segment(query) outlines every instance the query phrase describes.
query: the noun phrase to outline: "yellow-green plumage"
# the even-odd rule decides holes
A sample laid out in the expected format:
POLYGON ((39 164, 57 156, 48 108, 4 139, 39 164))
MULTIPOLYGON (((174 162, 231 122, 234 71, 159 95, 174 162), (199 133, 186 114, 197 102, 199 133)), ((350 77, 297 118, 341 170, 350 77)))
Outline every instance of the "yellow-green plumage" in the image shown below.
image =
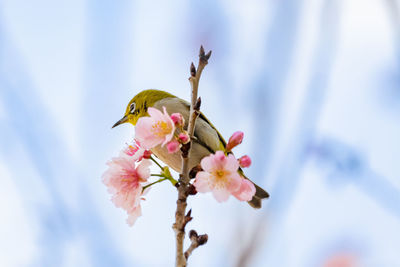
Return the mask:
MULTIPOLYGON (((116 126, 122 123, 128 122, 135 125, 140 117, 147 116, 147 107, 153 107, 161 110, 164 106, 169 114, 176 113, 181 113, 185 120, 186 128, 188 122, 190 106, 188 102, 164 91, 149 89, 151 90, 145 90, 136 95, 128 104, 124 117, 113 126, 116 126)), ((189 169, 198 166, 202 158, 219 150, 225 151, 226 142, 218 131, 205 116, 201 113, 196 121, 194 136, 192 147, 189 157, 189 169)), ((169 154, 166 147, 158 146, 152 149, 153 154, 177 172, 181 171, 181 157, 180 153, 169 154)), ((249 203, 253 208, 261 208, 261 199, 269 197, 268 193, 256 185, 256 194, 249 203)), ((240 168, 239 173, 245 177, 243 172, 240 168)))

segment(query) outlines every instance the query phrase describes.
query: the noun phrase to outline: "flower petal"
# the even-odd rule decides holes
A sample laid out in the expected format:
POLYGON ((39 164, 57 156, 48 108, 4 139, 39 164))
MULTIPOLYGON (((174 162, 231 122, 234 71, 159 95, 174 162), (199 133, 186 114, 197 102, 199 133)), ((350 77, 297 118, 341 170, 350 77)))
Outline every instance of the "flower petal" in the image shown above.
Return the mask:
POLYGON ((233 193, 233 194, 238 200, 243 201, 249 201, 252 199, 256 192, 256 189, 253 183, 247 179, 242 178, 241 184, 239 190, 233 193))
POLYGON ((129 213, 129 215, 126 221, 129 226, 134 226, 132 225, 136 222, 137 218, 141 216, 142 214, 141 206, 139 204, 139 206, 135 208, 133 212, 129 213))
POLYGON ((215 167, 213 155, 209 155, 211 156, 204 157, 201 161, 201 163, 200 163, 203 170, 207 172, 212 172, 216 169, 215 167))
POLYGON ((233 154, 229 154, 225 163, 225 169, 231 172, 237 172, 239 167, 239 164, 237 160, 234 156, 233 154))
POLYGON ((150 106, 147 110, 148 113, 150 117, 151 117, 155 120, 162 120, 163 116, 163 113, 158 109, 151 107, 150 106))
POLYGON ((240 188, 241 184, 241 180, 244 179, 236 172, 232 173, 228 176, 228 181, 229 181, 226 187, 228 191, 232 193, 236 192, 240 188))
POLYGON ((136 139, 140 142, 141 146, 145 149, 150 149, 162 143, 164 138, 153 134, 151 130, 155 121, 152 118, 148 117, 141 117, 138 121, 135 127, 135 135, 136 139))
POLYGON ((146 159, 143 159, 137 167, 136 169, 139 176, 139 180, 142 182, 146 181, 150 176, 150 168, 149 168, 151 164, 152 164, 150 160, 146 159))
POLYGON ((206 172, 201 171, 196 174, 196 178, 194 184, 193 184, 198 192, 204 193, 207 192, 211 191, 210 184, 210 180, 211 176, 210 174, 206 172))
POLYGON ((223 188, 213 189, 212 193, 215 199, 219 202, 224 202, 228 200, 230 195, 230 192, 223 188))

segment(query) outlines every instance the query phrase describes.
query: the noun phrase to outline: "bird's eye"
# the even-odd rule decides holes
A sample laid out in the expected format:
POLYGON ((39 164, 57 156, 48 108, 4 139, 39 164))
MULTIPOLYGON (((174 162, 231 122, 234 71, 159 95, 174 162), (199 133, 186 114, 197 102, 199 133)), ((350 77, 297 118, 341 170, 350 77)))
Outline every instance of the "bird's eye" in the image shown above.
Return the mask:
POLYGON ((134 101, 130 106, 130 113, 132 113, 133 114, 135 110, 136 105, 135 105, 134 101))

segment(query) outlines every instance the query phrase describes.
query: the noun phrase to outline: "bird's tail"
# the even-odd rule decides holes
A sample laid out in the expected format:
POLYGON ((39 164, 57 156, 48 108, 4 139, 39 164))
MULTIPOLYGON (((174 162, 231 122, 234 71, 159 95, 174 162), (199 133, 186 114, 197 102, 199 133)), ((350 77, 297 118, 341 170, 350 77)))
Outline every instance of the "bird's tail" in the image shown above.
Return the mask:
POLYGON ((251 201, 248 202, 249 205, 254 208, 257 209, 261 208, 262 204, 262 199, 269 198, 269 194, 263 189, 257 185, 253 183, 255 185, 256 191, 256 192, 251 201))

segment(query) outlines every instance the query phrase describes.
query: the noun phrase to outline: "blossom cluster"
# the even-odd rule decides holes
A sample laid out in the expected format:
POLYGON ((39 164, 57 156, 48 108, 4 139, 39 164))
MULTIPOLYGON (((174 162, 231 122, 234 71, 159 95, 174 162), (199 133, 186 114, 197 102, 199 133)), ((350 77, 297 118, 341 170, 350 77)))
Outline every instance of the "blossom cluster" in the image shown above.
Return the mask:
MULTIPOLYGON (((159 145, 166 146, 169 153, 177 153, 182 145, 187 143, 191 140, 184 128, 185 122, 183 116, 179 113, 168 114, 164 106, 163 112, 149 106, 148 111, 149 116, 139 118, 135 128, 135 143, 126 147, 119 155, 107 163, 109 167, 103 175, 103 183, 108 187, 108 191, 112 194, 112 200, 115 206, 125 209, 128 215, 127 223, 132 226, 141 213, 141 207, 140 202, 144 197, 147 188, 156 183, 167 179, 173 181, 168 169, 163 168, 160 176, 164 178, 151 183, 147 180, 151 177, 150 170, 151 160, 155 161, 151 156, 151 149, 159 145)), ((218 202, 226 201, 232 195, 241 201, 250 201, 256 192, 254 184, 245 177, 241 169, 251 165, 251 158, 246 156, 236 159, 231 150, 243 141, 243 132, 235 132, 229 140, 225 151, 218 151, 202 159, 200 163, 202 170, 197 173, 193 184, 197 191, 202 193, 211 192, 218 202)))

